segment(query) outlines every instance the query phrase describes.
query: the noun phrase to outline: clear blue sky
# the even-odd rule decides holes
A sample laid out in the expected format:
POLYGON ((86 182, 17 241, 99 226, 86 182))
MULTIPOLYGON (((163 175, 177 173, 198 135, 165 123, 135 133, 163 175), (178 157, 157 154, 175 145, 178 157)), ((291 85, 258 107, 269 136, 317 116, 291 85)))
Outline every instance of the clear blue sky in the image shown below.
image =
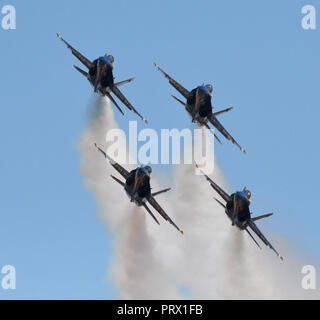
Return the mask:
MULTIPOLYGON (((233 111, 221 117, 221 121, 248 152, 246 157, 230 143, 224 140, 224 145, 215 147, 218 164, 223 170, 232 189, 240 189, 247 183, 253 193, 255 213, 275 211, 276 215, 264 225, 268 229, 281 234, 295 246, 319 257, 319 172, 320 30, 306 31, 301 28, 301 7, 306 4, 315 4, 320 19, 320 2, 311 0, 257 1, 253 0, 187 1, 49 1, 0 1, 0 7, 9 3, 15 5, 17 12, 17 29, 13 31, 0 30, 1 48, 0 68, 1 100, 0 132, 1 146, 0 171, 1 180, 0 223, 0 267, 8 263, 17 267, 17 291, 6 292, 0 288, 0 298, 117 298, 106 270, 111 258, 113 238, 105 232, 103 225, 96 219, 95 204, 90 194, 84 189, 79 171, 79 155, 76 149, 76 142, 86 122, 87 107, 92 98, 92 88, 72 67, 77 61, 57 38, 55 32, 59 32, 72 44, 92 60, 107 50, 115 56, 115 75, 118 81, 135 75, 136 80, 122 89, 128 98, 149 121, 153 129, 191 127, 190 121, 181 107, 169 97, 174 91, 152 65, 154 60, 189 90, 204 81, 215 84, 213 106, 235 106, 233 111)), ((127 129, 129 119, 137 119, 132 113, 126 111, 126 116, 115 113, 121 128, 127 129)))

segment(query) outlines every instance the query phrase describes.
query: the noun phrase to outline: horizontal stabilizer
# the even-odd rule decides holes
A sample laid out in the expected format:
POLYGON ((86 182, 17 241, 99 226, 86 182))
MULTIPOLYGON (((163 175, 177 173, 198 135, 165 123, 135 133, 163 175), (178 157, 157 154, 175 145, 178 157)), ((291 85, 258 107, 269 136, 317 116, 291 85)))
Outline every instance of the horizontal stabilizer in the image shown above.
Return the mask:
POLYGON ((113 84, 118 87, 128 83, 134 80, 135 78, 134 77, 123 81, 122 81, 115 83, 113 84))
POLYGON ((173 95, 171 95, 172 97, 173 98, 185 107, 186 107, 186 104, 182 101, 173 95))
POLYGON ((86 77, 88 77, 88 73, 75 65, 74 64, 74 68, 78 71, 83 75, 86 77))
POLYGON ((112 175, 110 175, 114 180, 124 187, 126 185, 124 183, 117 178, 112 175))
POLYGON ((217 138, 217 140, 222 146, 222 142, 221 141, 212 130, 206 122, 205 125, 206 127, 214 137, 216 140, 217 138))
POLYGON ((224 208, 226 208, 226 206, 220 201, 216 198, 214 197, 215 200, 224 208))
POLYGON ((123 116, 124 114, 124 112, 123 111, 112 96, 111 95, 110 93, 106 92, 105 94, 116 107, 118 109, 123 116))
POLYGON ((255 221, 268 217, 273 215, 273 213, 267 213, 269 214, 265 214, 257 217, 252 218, 253 221, 255 221))
POLYGON ((247 228, 245 229, 249 235, 259 248, 261 249, 261 247, 250 232, 249 231, 247 228))
POLYGON ((149 208, 145 203, 143 206, 156 222, 159 226, 160 225, 159 221, 158 221, 149 208))
POLYGON ((152 196, 156 196, 162 193, 164 193, 171 190, 171 188, 169 188, 162 190, 151 194, 152 196))
POLYGON ((231 111, 233 108, 234 107, 230 107, 228 108, 223 110, 213 113, 214 116, 217 116, 223 114, 223 113, 231 111))

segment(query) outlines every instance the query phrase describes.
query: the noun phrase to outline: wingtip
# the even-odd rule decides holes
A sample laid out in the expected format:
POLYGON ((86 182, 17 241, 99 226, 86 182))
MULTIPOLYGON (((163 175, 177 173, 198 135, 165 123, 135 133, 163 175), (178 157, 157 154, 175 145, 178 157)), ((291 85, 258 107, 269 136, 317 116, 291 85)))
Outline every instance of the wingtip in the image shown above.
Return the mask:
POLYGON ((94 142, 94 145, 97 149, 98 147, 98 146, 96 142, 94 142))
POLYGON ((283 260, 283 255, 282 257, 279 253, 278 256, 279 257, 282 262, 283 260))
POLYGON ((183 236, 184 234, 184 233, 182 229, 180 229, 179 231, 183 236))
POLYGON ((143 120, 147 125, 148 123, 147 119, 143 118, 143 120))
POLYGON ((241 150, 245 155, 247 153, 245 149, 243 148, 241 148, 241 150))
POLYGON ((156 62, 153 62, 154 66, 159 69, 159 67, 156 62))
POLYGON ((59 38, 61 39, 61 37, 59 33, 57 31, 56 34, 58 37, 59 38))

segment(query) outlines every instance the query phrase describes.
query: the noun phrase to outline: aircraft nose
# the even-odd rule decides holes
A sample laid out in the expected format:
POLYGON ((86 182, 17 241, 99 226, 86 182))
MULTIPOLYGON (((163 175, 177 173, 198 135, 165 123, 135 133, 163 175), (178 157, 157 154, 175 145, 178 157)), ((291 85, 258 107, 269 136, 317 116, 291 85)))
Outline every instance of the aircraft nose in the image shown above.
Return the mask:
POLYGON ((105 62, 101 59, 99 59, 98 62, 98 66, 99 68, 103 68, 105 66, 105 62))
POLYGON ((143 175, 144 171, 142 169, 138 169, 140 170, 137 170, 137 176, 140 177, 143 175))
POLYGON ((201 88, 200 86, 200 91, 204 94, 206 94, 212 96, 212 92, 209 90, 208 86, 202 86, 201 88))

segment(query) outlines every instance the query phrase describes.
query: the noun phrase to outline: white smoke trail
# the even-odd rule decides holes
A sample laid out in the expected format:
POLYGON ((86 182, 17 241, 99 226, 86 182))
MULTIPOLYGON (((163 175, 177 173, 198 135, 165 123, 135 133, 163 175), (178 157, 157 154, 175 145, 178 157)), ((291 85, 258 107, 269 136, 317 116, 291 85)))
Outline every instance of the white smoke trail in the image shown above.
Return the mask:
MULTIPOLYGON (((129 299, 143 299, 160 298, 166 296, 172 299, 179 298, 174 285, 168 280, 167 273, 159 258, 155 253, 153 241, 148 235, 145 221, 148 217, 142 208, 136 208, 134 204, 130 203, 122 187, 110 178, 109 174, 118 175, 112 167, 95 148, 93 144, 95 141, 107 151, 106 134, 110 129, 118 128, 110 103, 106 98, 100 98, 91 106, 93 115, 79 140, 79 150, 82 156, 81 165, 81 172, 84 178, 85 185, 93 195, 97 204, 98 215, 108 229, 115 237, 115 258, 111 268, 111 272, 115 280, 120 298, 129 299)), ((125 136, 119 142, 120 147, 125 150, 126 146, 125 136)), ((125 165, 127 170, 133 169, 125 165)))
POLYGON ((170 279, 168 275, 168 271, 157 254, 154 246, 154 242, 148 233, 146 220, 151 218, 140 208, 136 208, 127 222, 126 231, 120 236, 116 245, 116 256, 111 270, 118 288, 121 297, 125 299, 162 299, 166 296, 166 299, 176 299, 180 298, 175 285, 170 279))
MULTIPOLYGON (((78 144, 79 150, 82 156, 80 169, 84 179, 84 184, 92 193, 97 203, 99 218, 106 222, 106 225, 111 232, 119 232, 125 224, 127 216, 126 212, 130 211, 130 207, 126 197, 120 186, 108 176, 113 173, 115 173, 112 167, 107 163, 102 155, 97 150, 94 146, 95 141, 104 148, 107 149, 106 138, 107 130, 117 128, 118 126, 114 118, 113 111, 105 98, 100 98, 92 104, 90 112, 94 114, 90 120, 84 132, 80 138, 78 144)), ((125 136, 120 142, 125 148, 125 136)))
MULTIPOLYGON (((185 231, 185 240, 180 248, 181 252, 179 264, 173 264, 171 271, 179 276, 179 283, 186 287, 190 297, 196 299, 303 299, 320 298, 319 292, 302 289, 301 282, 302 277, 301 272, 302 266, 306 264, 293 253, 281 238, 268 235, 269 240, 285 253, 285 261, 280 261, 271 250, 262 244, 261 252, 248 236, 231 225, 230 221, 225 214, 223 209, 213 198, 216 194, 204 177, 194 175, 194 166, 180 165, 176 170, 174 178, 179 189, 173 192, 175 198, 170 200, 174 205, 174 211, 176 219, 182 222, 182 226, 185 231)), ((215 165, 215 171, 211 176, 216 183, 229 193, 227 184, 220 169, 215 165)))
MULTIPOLYGON (((185 238, 178 242, 162 231, 158 236, 158 249, 161 255, 166 255, 166 248, 171 247, 172 255, 177 259, 170 259, 171 264, 168 267, 171 273, 174 274, 177 285, 186 289, 187 297, 198 299, 214 299, 223 298, 223 282, 221 278, 224 267, 222 262, 224 257, 224 250, 221 243, 221 239, 227 238, 229 229, 225 215, 221 211, 221 207, 217 204, 213 198, 214 193, 209 184, 205 181, 204 176, 195 176, 195 167, 191 165, 180 165, 175 171, 173 178, 176 186, 173 190, 170 202, 172 206, 169 210, 173 219, 179 222, 185 233, 185 238)), ((227 186, 219 169, 216 166, 214 176, 216 180, 223 188, 227 186)), ((207 156, 213 158, 213 154, 207 156)))
MULTIPOLYGON (((158 200, 171 217, 185 231, 185 236, 181 236, 172 226, 162 220, 160 228, 142 208, 137 208, 129 202, 122 188, 107 176, 115 171, 94 148, 93 144, 95 140, 106 149, 105 135, 109 129, 118 127, 114 119, 112 108, 107 100, 101 99, 94 105, 99 111, 91 121, 79 141, 79 148, 82 155, 81 171, 87 188, 91 191, 96 201, 100 218, 115 237, 115 256, 110 270, 118 290, 119 297, 126 299, 176 299, 181 297, 199 299, 285 299, 320 298, 318 293, 301 289, 301 268, 303 264, 287 247, 283 240, 270 235, 267 237, 282 251, 286 253, 284 262, 278 261, 275 255, 265 246, 261 252, 245 234, 232 227, 222 208, 212 197, 217 195, 203 177, 194 175, 194 166, 182 165, 176 168, 173 177, 168 177, 168 181, 174 181, 174 188, 170 195, 164 194, 158 200)), ((215 165, 215 171, 211 176, 220 186, 229 191, 221 170, 215 165)), ((157 182, 153 177, 152 185, 156 190, 157 182)), ((122 143, 124 149, 126 144, 123 136, 122 143)))

